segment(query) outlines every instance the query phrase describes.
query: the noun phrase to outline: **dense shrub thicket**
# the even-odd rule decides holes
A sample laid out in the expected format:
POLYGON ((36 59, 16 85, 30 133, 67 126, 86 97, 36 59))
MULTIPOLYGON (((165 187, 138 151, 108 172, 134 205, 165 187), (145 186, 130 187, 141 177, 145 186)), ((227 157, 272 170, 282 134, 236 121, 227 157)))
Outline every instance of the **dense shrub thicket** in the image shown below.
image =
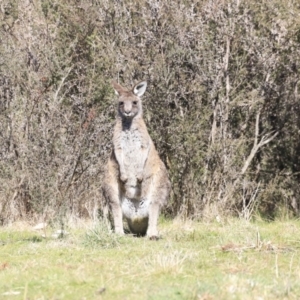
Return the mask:
POLYGON ((103 176, 103 166, 110 151, 115 112, 113 91, 110 86, 111 79, 116 79, 128 87, 140 80, 148 80, 149 87, 144 98, 144 116, 151 135, 168 168, 173 190, 166 214, 198 218, 231 213, 250 218, 254 211, 272 218, 279 213, 299 215, 300 203, 300 119, 299 83, 300 57, 300 2, 291 0, 254 1, 238 0, 190 0, 182 1, 138 0, 134 1, 88 0, 2 0, 0 8, 0 220, 2 224, 22 218, 34 218, 55 219, 66 215, 95 218, 102 207, 101 183, 103 176))

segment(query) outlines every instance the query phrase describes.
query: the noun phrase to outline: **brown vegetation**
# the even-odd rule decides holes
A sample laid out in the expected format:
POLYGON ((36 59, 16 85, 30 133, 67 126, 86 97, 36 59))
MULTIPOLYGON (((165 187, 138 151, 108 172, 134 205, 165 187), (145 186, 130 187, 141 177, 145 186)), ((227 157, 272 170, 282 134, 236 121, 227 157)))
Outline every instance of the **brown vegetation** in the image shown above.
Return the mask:
POLYGON ((199 218, 208 213, 220 214, 229 211, 249 218, 256 209, 270 218, 282 210, 299 215, 300 139, 299 75, 300 65, 300 5, 295 1, 194 0, 180 1, 139 0, 135 1, 95 1, 3 0, 0 6, 0 223, 33 216, 53 219, 68 214, 79 217, 96 217, 102 198, 100 190, 103 167, 111 148, 111 139, 114 116, 113 92, 108 83, 114 78, 129 87, 140 80, 147 80, 149 88, 144 101, 144 114, 150 134, 169 170, 173 189, 171 199, 165 213, 199 218))

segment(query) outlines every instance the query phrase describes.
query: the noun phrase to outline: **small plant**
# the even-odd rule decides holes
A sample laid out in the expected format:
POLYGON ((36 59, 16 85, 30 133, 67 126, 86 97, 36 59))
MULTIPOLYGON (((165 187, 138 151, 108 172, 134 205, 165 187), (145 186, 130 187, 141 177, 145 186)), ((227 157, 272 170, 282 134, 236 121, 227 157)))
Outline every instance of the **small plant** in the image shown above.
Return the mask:
POLYGON ((123 238, 122 236, 115 235, 109 225, 103 220, 101 220, 85 233, 84 244, 89 247, 100 247, 106 249, 118 247, 122 242, 123 238))

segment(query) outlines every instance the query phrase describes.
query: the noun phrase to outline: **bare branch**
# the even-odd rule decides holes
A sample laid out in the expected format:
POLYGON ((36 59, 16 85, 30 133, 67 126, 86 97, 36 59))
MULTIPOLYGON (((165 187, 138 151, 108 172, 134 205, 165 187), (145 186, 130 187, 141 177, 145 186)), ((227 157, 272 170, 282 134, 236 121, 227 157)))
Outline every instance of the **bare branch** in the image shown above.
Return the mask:
POLYGON ((276 132, 270 137, 269 137, 271 133, 269 133, 263 136, 261 140, 258 143, 259 129, 259 121, 260 113, 258 112, 256 116, 255 136, 254 140, 254 144, 252 149, 248 157, 245 162, 241 172, 242 175, 246 172, 248 168, 254 157, 260 148, 273 140, 278 134, 278 132, 276 132))
POLYGON ((73 66, 71 66, 64 77, 62 79, 59 86, 58 87, 54 95, 54 100, 56 103, 58 96, 58 95, 60 91, 63 86, 66 79, 73 68, 73 66))

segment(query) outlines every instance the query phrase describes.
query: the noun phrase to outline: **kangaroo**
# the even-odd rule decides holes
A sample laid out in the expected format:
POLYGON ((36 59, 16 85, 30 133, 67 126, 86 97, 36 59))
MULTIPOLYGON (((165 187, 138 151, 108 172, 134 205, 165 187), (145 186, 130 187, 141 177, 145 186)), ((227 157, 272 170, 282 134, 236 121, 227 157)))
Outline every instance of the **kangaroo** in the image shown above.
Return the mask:
POLYGON ((134 86, 131 91, 125 88, 113 81, 112 85, 118 97, 116 122, 113 135, 113 149, 110 158, 108 159, 105 177, 103 184, 103 193, 113 218, 114 228, 115 233, 124 235, 123 218, 127 221, 130 231, 134 234, 141 236, 147 235, 151 239, 158 239, 157 223, 160 210, 167 202, 171 188, 171 184, 169 180, 166 168, 164 164, 161 160, 149 135, 143 118, 142 103, 140 98, 146 90, 147 86, 147 82, 143 81, 134 86))

